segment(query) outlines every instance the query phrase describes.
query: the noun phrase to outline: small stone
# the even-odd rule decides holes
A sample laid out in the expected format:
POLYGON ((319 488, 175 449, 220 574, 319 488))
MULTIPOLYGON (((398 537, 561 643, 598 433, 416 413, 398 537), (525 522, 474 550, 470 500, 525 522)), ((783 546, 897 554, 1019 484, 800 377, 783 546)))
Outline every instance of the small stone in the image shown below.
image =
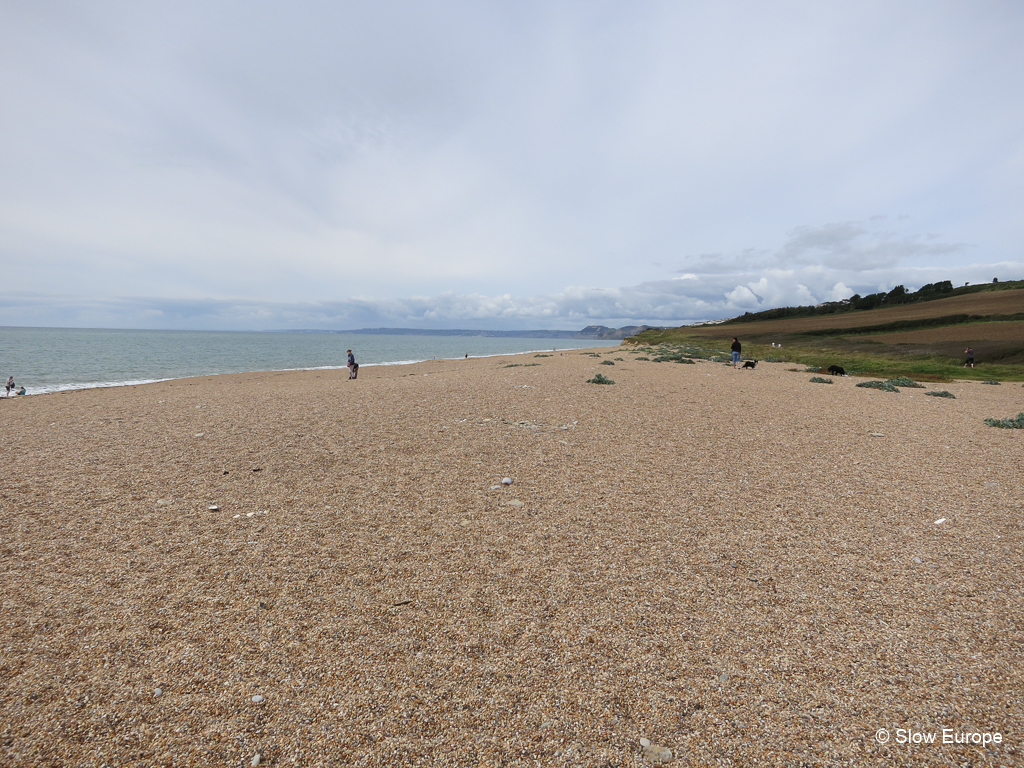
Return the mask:
POLYGON ((915 563, 919 564, 923 563, 923 560, 922 559, 918 557, 914 557, 913 560, 915 563))
POLYGON ((260 765, 261 761, 261 753, 256 753, 251 760, 250 765, 254 767, 260 765))
POLYGON ((496 490, 501 488, 503 486, 499 485, 494 485, 490 487, 490 490, 496 490))
POLYGON ((510 477, 506 477, 502 479, 501 484, 505 486, 511 485, 513 481, 510 477))
POLYGON ((161 506, 169 505, 173 502, 169 499, 158 499, 156 503, 161 506))
POLYGON ((161 688, 156 688, 153 695, 156 697, 160 697, 161 696, 163 692, 161 688))
POLYGON ((261 703, 265 700, 264 696, 258 694, 253 696, 251 700, 252 702, 257 704, 261 703))
POLYGON ((201 432, 199 433, 195 433, 194 436, 195 437, 197 438, 205 436, 203 435, 205 434, 201 432))
POLYGON ((651 746, 652 744, 649 739, 644 738, 640 738, 639 742, 642 748, 647 748, 651 746))
POLYGON ((875 437, 884 437, 885 435, 884 433, 870 432, 869 435, 875 437))
POLYGON ((251 517, 255 515, 257 513, 253 512, 248 512, 247 514, 246 512, 246 517, 251 517))
POLYGON ((510 506, 519 507, 526 505, 525 504, 525 503, 519 500, 511 500, 505 503, 510 506))
POLYGON ((241 515, 239 514, 235 514, 233 517, 233 519, 241 518, 240 517, 241 515))
POLYGON ((717 678, 719 682, 727 682, 730 678, 729 674, 727 672, 723 672, 717 678))
POLYGON ((545 720, 540 726, 540 730, 546 730, 554 726, 555 722, 551 720, 545 720))
POLYGON ((210 505, 208 508, 209 511, 217 511, 221 510, 219 506, 214 504, 215 505, 210 505))
POLYGON ((946 518, 941 518, 934 521, 934 524, 939 525, 944 524, 942 523, 946 522, 946 518))

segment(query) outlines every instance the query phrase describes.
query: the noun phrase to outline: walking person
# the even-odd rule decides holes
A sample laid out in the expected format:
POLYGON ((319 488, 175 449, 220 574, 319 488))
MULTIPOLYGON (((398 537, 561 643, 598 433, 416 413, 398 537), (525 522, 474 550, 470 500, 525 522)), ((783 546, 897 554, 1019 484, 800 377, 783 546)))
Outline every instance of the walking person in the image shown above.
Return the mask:
POLYGON ((975 357, 973 348, 969 346, 965 351, 966 359, 964 366, 965 368, 969 366, 972 368, 974 368, 975 357))
POLYGON ((734 368, 738 367, 741 357, 741 345, 737 337, 734 337, 731 347, 732 353, 732 359, 734 368))
POLYGON ((349 372, 349 379, 356 379, 358 374, 359 365, 356 363, 353 352, 350 348, 347 352, 347 365, 349 372))

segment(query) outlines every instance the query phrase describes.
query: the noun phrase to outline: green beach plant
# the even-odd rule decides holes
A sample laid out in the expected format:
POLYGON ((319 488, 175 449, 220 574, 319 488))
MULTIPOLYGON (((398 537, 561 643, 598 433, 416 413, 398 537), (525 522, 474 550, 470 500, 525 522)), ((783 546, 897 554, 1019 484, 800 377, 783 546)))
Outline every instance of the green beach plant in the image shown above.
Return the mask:
POLYGON ((810 383, 829 384, 833 384, 833 380, 829 378, 825 378, 816 376, 810 379, 810 383))
POLYGON ((982 384, 993 385, 999 385, 1002 383, 1001 382, 994 380, 987 380, 989 381, 985 381, 981 382, 982 384))
POLYGON ((614 381, 606 377, 601 374, 597 374, 591 379, 587 380, 587 383, 598 384, 605 384, 610 385, 615 383, 614 381))
POLYGON ((905 376, 898 376, 887 380, 887 383, 897 387, 916 388, 925 388, 925 386, 905 376))
POLYGON ((650 361, 650 358, 645 356, 639 356, 635 358, 635 360, 640 361, 650 361))
MULTIPOLYGON (((805 368, 804 372, 819 373, 823 370, 820 366, 809 365, 805 368)), ((795 370, 797 369, 792 369, 795 370)))
POLYGON ((602 360, 600 364, 614 366, 615 364, 616 363, 611 360, 602 360))
POLYGON ((924 395, 946 398, 955 399, 955 395, 947 391, 943 390, 944 391, 929 391, 922 394, 926 394, 924 395))
POLYGON ((865 388, 872 388, 888 392, 899 393, 899 389, 888 382, 873 380, 875 381, 867 381, 859 383, 855 386, 865 388))
POLYGON ((1001 419, 993 419, 991 418, 985 419, 985 423, 989 426, 1001 428, 1018 429, 1024 429, 1024 412, 1020 412, 1015 418, 1001 419))

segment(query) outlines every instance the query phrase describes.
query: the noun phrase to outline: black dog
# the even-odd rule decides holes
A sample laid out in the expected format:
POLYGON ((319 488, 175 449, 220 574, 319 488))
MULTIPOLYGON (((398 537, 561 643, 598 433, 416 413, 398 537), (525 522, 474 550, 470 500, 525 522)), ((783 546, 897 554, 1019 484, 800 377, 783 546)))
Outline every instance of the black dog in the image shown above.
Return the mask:
POLYGON ((754 369, 759 361, 755 360, 751 361, 749 360, 744 362, 743 369, 754 369))
POLYGON ((833 375, 842 376, 846 375, 845 369, 843 367, 836 365, 832 365, 827 369, 829 374, 833 375))

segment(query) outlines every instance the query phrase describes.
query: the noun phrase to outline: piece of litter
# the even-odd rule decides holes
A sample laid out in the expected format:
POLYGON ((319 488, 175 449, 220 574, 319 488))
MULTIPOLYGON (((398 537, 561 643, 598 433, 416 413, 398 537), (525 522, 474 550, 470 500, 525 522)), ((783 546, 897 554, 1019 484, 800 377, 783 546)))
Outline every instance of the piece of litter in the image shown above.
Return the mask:
POLYGON ((510 477, 506 477, 502 479, 501 484, 506 486, 511 485, 513 481, 510 477))
POLYGON ((941 518, 939 519, 934 521, 934 524, 939 525, 945 522, 946 522, 946 518, 941 518))

